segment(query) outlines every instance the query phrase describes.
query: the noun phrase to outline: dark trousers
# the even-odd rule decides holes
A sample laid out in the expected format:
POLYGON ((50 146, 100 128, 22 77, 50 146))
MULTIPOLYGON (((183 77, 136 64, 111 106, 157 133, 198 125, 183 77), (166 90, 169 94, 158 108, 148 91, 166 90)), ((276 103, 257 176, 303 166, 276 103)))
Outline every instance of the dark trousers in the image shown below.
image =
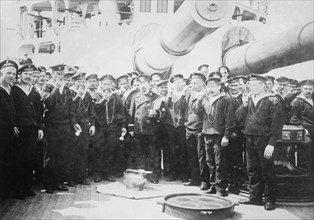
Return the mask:
POLYGON ((171 156, 169 142, 169 134, 167 131, 167 127, 164 123, 160 123, 156 135, 157 133, 157 143, 155 144, 159 145, 156 147, 159 148, 161 150, 163 161, 162 159, 163 165, 164 174, 167 175, 171 173, 171 156))
POLYGON ((44 139, 44 156, 43 160, 44 166, 44 174, 43 178, 44 182, 44 186, 46 187, 52 188, 59 184, 65 183, 63 182, 68 180, 69 172, 69 161, 68 152, 70 147, 70 135, 73 135, 74 131, 69 124, 51 124, 47 123, 45 127, 44 134, 45 134, 44 139))
POLYGON ((80 123, 80 124, 82 131, 79 136, 75 136, 74 132, 71 136, 71 146, 68 150, 69 162, 69 181, 71 181, 75 183, 79 183, 84 181, 87 177, 87 158, 88 154, 89 136, 89 127, 90 127, 88 122, 83 122, 85 123, 80 123))
POLYGON ((186 131, 186 144, 189 163, 189 165, 191 173, 191 179, 192 181, 196 181, 200 180, 204 182, 208 182, 209 180, 209 171, 208 167, 206 163, 206 155, 205 150, 204 139, 202 134, 201 131, 193 131, 187 128, 186 131))
POLYGON ((184 126, 180 126, 176 128, 174 126, 166 125, 166 132, 168 133, 169 149, 169 154, 170 170, 173 175, 185 179, 187 174, 186 164, 186 146, 185 139, 186 133, 185 128, 184 126))
POLYGON ((0 201, 6 196, 9 190, 12 181, 10 179, 10 174, 12 175, 13 170, 11 170, 12 164, 14 161, 11 160, 10 155, 10 151, 14 146, 14 141, 13 128, 0 128, 0 201))
POLYGON ((127 167, 133 169, 137 168, 136 167, 136 145, 135 138, 129 135, 131 134, 127 133, 125 137, 124 143, 125 149, 126 147, 126 152, 127 167))
POLYGON ((120 176, 126 167, 126 160, 123 155, 125 155, 122 143, 119 139, 121 135, 121 127, 114 128, 110 128, 102 126, 103 127, 97 127, 94 139, 93 154, 93 159, 95 160, 94 165, 94 170, 96 174, 101 175, 105 177, 115 175, 120 176))
POLYGON ((222 135, 205 135, 206 160, 209 168, 210 174, 210 183, 215 186, 216 190, 218 191, 225 190, 227 186, 227 167, 226 152, 227 148, 221 146, 222 135))
POLYGON ((274 162, 272 158, 268 159, 264 158, 264 152, 267 145, 268 145, 269 137, 259 136, 251 136, 247 135, 246 138, 246 149, 247 165, 247 169, 249 180, 249 185, 250 199, 255 200, 262 200, 263 192, 267 202, 275 202, 276 198, 276 183, 274 177, 274 162))
POLYGON ((161 164, 161 150, 157 144, 157 135, 142 135, 136 134, 135 137, 136 144, 137 148, 136 151, 137 165, 137 169, 144 169, 149 171, 153 171, 153 175, 158 177, 160 176, 161 164))
POLYGON ((18 189, 23 191, 27 191, 31 189, 33 174, 33 172, 36 167, 36 163, 38 160, 37 148, 38 138, 38 129, 35 127, 19 127, 19 136, 16 140, 17 146, 17 151, 16 153, 17 159, 16 163, 17 167, 16 174, 18 177, 18 189))
POLYGON ((229 144, 227 147, 226 151, 227 165, 228 165, 227 172, 227 178, 229 183, 233 185, 239 185, 238 181, 236 180, 237 178, 237 171, 240 167, 244 166, 243 153, 244 149, 243 144, 244 139, 242 136, 238 135, 239 136, 232 136, 229 140, 229 144))

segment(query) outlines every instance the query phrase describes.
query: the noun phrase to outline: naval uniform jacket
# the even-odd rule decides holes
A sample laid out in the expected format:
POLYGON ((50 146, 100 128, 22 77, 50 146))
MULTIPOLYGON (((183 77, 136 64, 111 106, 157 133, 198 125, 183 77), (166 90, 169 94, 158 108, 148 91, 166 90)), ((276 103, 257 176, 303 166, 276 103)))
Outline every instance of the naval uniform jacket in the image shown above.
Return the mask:
POLYGON ((126 122, 127 120, 125 110, 123 105, 123 101, 120 95, 119 95, 115 92, 113 92, 110 96, 108 100, 107 100, 102 103, 97 103, 95 104, 96 116, 96 126, 99 127, 105 127, 109 130, 112 130, 121 132, 121 128, 126 128, 126 122))
POLYGON ((186 99, 187 109, 185 112, 186 115, 185 116, 186 121, 185 125, 188 130, 197 132, 202 130, 203 124, 203 115, 201 114, 195 114, 194 108, 198 99, 198 95, 196 92, 192 91, 191 90, 188 94, 187 92, 186 99))
POLYGON ((165 104, 166 104, 166 110, 165 115, 162 120, 161 122, 168 125, 172 126, 176 128, 180 126, 184 126, 185 120, 185 112, 187 108, 185 97, 185 95, 182 95, 181 97, 174 101, 172 100, 175 98, 171 97, 168 97, 165 104))
POLYGON ((72 97, 70 89, 66 86, 64 86, 62 93, 60 93, 60 89, 56 87, 55 86, 49 96, 45 98, 44 102, 45 106, 46 104, 47 112, 45 112, 45 123, 50 124, 64 124, 62 125, 69 124, 73 125, 77 124, 75 108, 72 97))
POLYGON ((41 97, 39 93, 36 89, 35 87, 31 87, 29 94, 27 94, 17 85, 16 85, 12 87, 12 94, 14 99, 16 114, 16 123, 19 128, 22 127, 33 127, 37 129, 43 129, 43 104, 41 100, 41 97))
POLYGON ((303 125, 303 127, 309 131, 311 135, 311 137, 314 137, 314 110, 313 103, 307 100, 304 96, 300 94, 291 102, 291 116, 292 114, 291 120, 291 124, 299 125, 303 125))
POLYGON ((134 131, 135 134, 144 135, 156 135, 156 133, 158 128, 158 124, 163 115, 165 111, 165 102, 159 102, 157 99, 159 96, 151 91, 147 94, 137 93, 131 103, 130 109, 129 120, 128 119, 129 125, 129 132, 134 131), (154 118, 148 116, 151 109, 155 109, 157 114, 154 118))
POLYGON ((74 102, 77 118, 78 124, 89 123, 91 127, 95 125, 95 115, 96 115, 94 106, 92 98, 89 92, 86 91, 86 92, 82 100, 82 97, 78 97, 74 102))
POLYGON ((211 99, 204 98, 206 99, 198 99, 194 109, 195 114, 203 114, 203 126, 202 133, 206 135, 222 135, 229 138, 232 133, 236 123, 235 118, 233 104, 231 98, 226 95, 222 94, 211 99))
POLYGON ((242 104, 236 112, 236 117, 238 121, 244 121, 245 123, 244 135, 269 137, 268 144, 274 146, 281 135, 283 123, 282 115, 281 104, 277 97, 271 94, 263 96, 255 105, 251 97, 249 99, 248 106, 244 107, 242 104))
MULTIPOLYGON (((0 85, 0 132, 5 131, 11 130, 12 134, 13 132, 13 127, 16 126, 15 119, 15 108, 12 93, 12 91, 11 90, 11 94, 8 94, 0 85)), ((3 134, 0 134, 0 138, 2 135, 3 134)))

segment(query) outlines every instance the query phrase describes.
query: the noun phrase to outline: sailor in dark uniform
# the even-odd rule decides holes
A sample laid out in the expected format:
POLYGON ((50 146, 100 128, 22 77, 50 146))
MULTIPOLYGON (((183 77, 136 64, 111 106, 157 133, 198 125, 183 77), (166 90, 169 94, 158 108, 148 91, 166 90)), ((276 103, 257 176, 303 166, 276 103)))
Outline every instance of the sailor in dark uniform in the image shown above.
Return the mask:
POLYGON ((266 80, 267 78, 266 83, 266 91, 271 94, 275 93, 274 92, 273 90, 275 83, 275 77, 271 76, 265 76, 266 80))
MULTIPOLYGON (((14 144, 14 126, 16 126, 15 121, 15 112, 13 98, 11 88, 16 77, 18 66, 14 61, 10 60, 5 60, 0 63, 0 141, 1 145, 0 150, 0 201, 8 196, 9 187, 13 183, 10 180, 10 175, 12 175, 12 171, 10 169, 11 162, 9 156, 9 151, 14 144)), ((25 195, 20 195, 18 198, 23 199, 25 195)))
POLYGON ((192 73, 190 76, 190 82, 191 90, 186 96, 187 107, 186 116, 186 124, 185 122, 186 130, 186 143, 189 166, 191 174, 191 181, 183 184, 187 186, 200 185, 201 190, 206 190, 210 188, 209 179, 209 169, 206 163, 206 154, 205 149, 204 138, 202 132, 203 120, 203 116, 200 114, 195 114, 194 109, 196 102, 198 98, 203 92, 205 84, 206 79, 204 75, 200 73, 192 73))
POLYGON ((69 189, 63 183, 68 180, 69 172, 68 152, 70 147, 70 141, 71 135, 75 132, 82 131, 82 130, 76 119, 76 114, 70 89, 65 85, 64 78, 64 69, 65 65, 58 65, 51 68, 54 70, 53 79, 54 84, 47 83, 45 91, 47 92, 44 98, 44 103, 47 109, 45 113, 45 124, 44 131, 45 135, 44 140, 44 185, 47 193, 51 193, 55 190, 67 191, 69 189))
POLYGON ((165 115, 161 122, 165 124, 166 131, 168 135, 168 140, 170 153, 169 157, 170 163, 170 170, 171 174, 170 179, 173 180, 179 179, 183 182, 187 182, 187 166, 186 157, 185 130, 185 125, 184 127, 185 119, 185 112, 187 107, 185 99, 185 91, 184 89, 185 83, 183 80, 183 75, 179 74, 175 74, 170 79, 170 83, 172 83, 172 88, 168 94, 166 101, 167 110, 165 115))
POLYGON ((314 84, 313 80, 304 80, 300 82, 301 88, 301 92, 291 103, 291 124, 298 125, 302 125, 305 129, 305 138, 304 142, 299 149, 298 166, 308 169, 313 172, 314 170, 313 163, 314 129, 314 113, 313 100, 314 84))
POLYGON ((81 132, 76 132, 71 142, 71 146, 74 146, 69 149, 70 165, 69 171, 70 175, 69 180, 69 185, 73 186, 77 184, 89 185, 90 184, 87 179, 87 161, 89 142, 89 137, 95 135, 95 115, 96 115, 94 106, 91 95, 89 93, 86 89, 84 84, 85 78, 85 73, 78 72, 72 77, 75 82, 79 81, 82 83, 77 83, 76 91, 76 95, 73 100, 76 113, 76 119, 81 128, 81 132))
POLYGON ((201 73, 206 77, 208 77, 209 71, 209 65, 207 64, 203 64, 199 66, 197 70, 199 70, 197 71, 201 73))
POLYGON ((250 195, 248 200, 242 201, 238 201, 242 204, 249 204, 258 205, 262 204, 263 192, 265 197, 266 203, 264 207, 267 210, 271 210, 275 209, 276 193, 276 183, 274 179, 274 164, 273 157, 274 147, 281 134, 282 128, 281 105, 279 99, 272 94, 267 94, 265 87, 266 78, 262 76, 252 74, 250 77, 250 90, 252 94, 251 99, 247 96, 243 96, 243 103, 236 112, 236 116, 239 121, 245 121, 245 128, 244 133, 246 136, 247 170, 249 178, 249 191, 250 195))
MULTIPOLYGON (((227 154, 228 167, 228 180, 229 182, 228 191, 236 194, 240 194, 240 183, 237 176, 238 171, 244 166, 243 151, 244 151, 243 146, 244 138, 242 130, 244 129, 244 124, 237 121, 234 129, 232 133, 230 138, 229 143, 226 154, 227 154)), ((238 109, 242 103, 242 94, 239 88, 239 77, 234 76, 228 79, 226 82, 228 85, 229 96, 230 96, 232 101, 234 110, 238 109)))
POLYGON ((129 115, 128 126, 128 130, 131 136, 135 136, 135 139, 137 147, 136 153, 137 155, 137 168, 139 168, 154 171, 149 180, 153 183, 158 183, 160 176, 160 150, 157 144, 157 137, 158 123, 163 115, 165 111, 165 106, 164 102, 155 103, 155 101, 158 97, 158 95, 152 92, 150 83, 151 79, 149 75, 141 75, 137 78, 139 82, 139 92, 134 98, 131 103, 129 115))
POLYGON ((157 90, 157 83, 161 81, 163 78, 163 77, 161 73, 155 72, 157 73, 153 73, 151 76, 151 82, 152 88, 152 92, 157 93, 158 93, 157 90))
POLYGON ((221 79, 221 81, 222 83, 226 82, 230 73, 230 71, 228 67, 226 66, 221 66, 218 68, 218 72, 220 72, 222 76, 221 79))
POLYGON ((37 142, 43 139, 43 104, 39 93, 31 83, 32 74, 38 70, 34 65, 28 64, 19 69, 18 73, 20 76, 20 83, 12 87, 12 92, 14 100, 16 113, 16 124, 17 128, 16 132, 17 140, 17 164, 20 164, 16 171, 20 179, 18 188, 26 196, 35 196, 35 193, 31 189, 33 174, 33 170, 35 169, 36 163, 39 160, 38 155, 37 142))
POLYGON ((206 161, 210 171, 210 181, 212 185, 208 192, 208 193, 212 194, 216 193, 221 196, 227 196, 226 187, 227 189, 227 173, 226 148, 229 144, 229 140, 235 126, 234 106, 230 97, 220 92, 220 85, 221 79, 218 77, 211 77, 207 79, 206 85, 207 83, 206 89, 198 98, 194 110, 195 114, 201 114, 203 119, 203 124, 202 133, 204 134, 206 154, 206 161))
POLYGON ((116 92, 115 92, 113 87, 115 80, 111 74, 107 74, 100 78, 102 85, 103 94, 101 100, 95 103, 96 117, 96 124, 95 142, 93 148, 95 163, 94 171, 95 171, 94 181, 97 182, 101 181, 102 179, 111 181, 115 181, 116 177, 121 177, 126 165, 125 159, 123 158, 124 154, 122 152, 122 144, 119 138, 120 138, 122 133, 126 134, 126 115, 121 96, 116 92))
MULTIPOLYGON (((277 83, 277 90, 276 97, 280 100, 282 112, 283 122, 285 124, 289 124, 290 122, 290 104, 288 99, 286 98, 289 92, 288 88, 289 80, 287 77, 280 76, 282 77, 280 77, 276 79, 277 83)), ((291 99, 290 101, 292 101, 291 99)))

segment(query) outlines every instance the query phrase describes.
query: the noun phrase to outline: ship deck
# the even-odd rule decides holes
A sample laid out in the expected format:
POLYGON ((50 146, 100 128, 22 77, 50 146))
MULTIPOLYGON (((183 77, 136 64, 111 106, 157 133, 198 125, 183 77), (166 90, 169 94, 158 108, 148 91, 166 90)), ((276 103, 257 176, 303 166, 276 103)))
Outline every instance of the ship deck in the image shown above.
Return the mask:
MULTIPOLYGON (((163 197, 142 199, 137 200, 103 194, 96 191, 98 185, 110 184, 104 181, 99 183, 92 182, 90 186, 78 185, 75 187, 70 187, 68 192, 59 192, 52 194, 46 194, 38 185, 35 189, 37 195, 33 198, 28 198, 23 201, 10 199, 0 204, 0 219, 20 220, 33 219, 52 219, 56 220, 71 219, 179 219, 162 212, 162 206, 156 203, 162 200, 163 197)), ((233 220, 242 219, 282 219, 286 220, 295 219, 314 219, 314 208, 313 204, 304 206, 278 205, 275 211, 265 211, 263 206, 254 206, 236 205, 234 211, 233 220)), ((159 184, 165 188, 170 187, 175 187, 183 192, 197 192, 202 193, 198 187, 186 187, 182 186, 181 182, 169 182, 161 181, 159 184)), ((242 193, 239 195, 229 194, 228 198, 235 202, 248 196, 242 193)))

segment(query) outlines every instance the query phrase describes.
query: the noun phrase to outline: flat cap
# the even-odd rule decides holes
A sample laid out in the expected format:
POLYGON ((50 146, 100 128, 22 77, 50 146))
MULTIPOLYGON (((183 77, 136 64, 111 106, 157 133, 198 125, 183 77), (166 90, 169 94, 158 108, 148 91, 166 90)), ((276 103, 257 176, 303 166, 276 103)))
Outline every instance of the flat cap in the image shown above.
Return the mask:
POLYGON ((18 66, 17 63, 9 59, 7 59, 3 61, 0 63, 0 69, 2 69, 8 67, 13 67, 17 69, 15 70, 18 70, 18 66))
POLYGON ((164 86, 168 84, 168 80, 162 80, 155 85, 158 87, 164 86))
POLYGON ((200 69, 204 67, 208 68, 210 66, 207 64, 203 64, 199 66, 197 70, 200 71, 202 70, 200 69))
POLYGON ((218 77, 222 78, 222 74, 218 71, 214 71, 214 72, 209 73, 208 77, 218 77))
POLYGON ((291 80, 290 78, 289 85, 291 85, 295 86, 299 83, 298 80, 292 79, 291 80))
POLYGON ((265 77, 267 80, 271 80, 273 83, 275 81, 275 77, 271 76, 267 75, 269 76, 265 76, 265 77))
POLYGON ((43 66, 39 66, 38 68, 40 72, 46 72, 46 68, 43 66))
POLYGON ((85 79, 86 73, 84 72, 79 72, 75 73, 75 75, 71 78, 76 81, 78 80, 82 80, 85 79))
POLYGON ((24 72, 34 71, 38 71, 38 67, 37 69, 36 66, 32 64, 28 64, 23 66, 18 70, 19 75, 20 74, 24 72))
POLYGON ((115 78, 110 74, 106 74, 102 76, 99 80, 101 81, 106 80, 115 81, 115 78))
POLYGON ((266 82, 267 80, 267 78, 263 76, 256 74, 251 74, 249 77, 249 81, 259 81, 266 82))
POLYGON ((58 64, 60 65, 51 66, 50 68, 54 71, 64 71, 66 66, 65 64, 58 64))
POLYGON ((223 65, 224 66, 220 66, 218 69, 219 73, 222 68, 228 69, 227 70, 227 72, 230 73, 230 70, 227 66, 223 65))
POLYGON ((151 81, 151 77, 149 75, 143 74, 141 76, 140 74, 137 78, 137 80, 138 82, 151 81))
POLYGON ((177 80, 179 79, 183 79, 185 77, 181 74, 176 74, 172 76, 171 77, 169 81, 172 83, 177 80))
POLYGON ((131 72, 126 74, 130 77, 132 77, 133 75, 138 76, 139 76, 139 73, 135 72, 131 72))
POLYGON ((209 77, 206 82, 206 84, 208 84, 212 82, 216 83, 220 83, 221 82, 221 78, 219 77, 209 77))
POLYGON ((98 80, 98 75, 96 74, 91 74, 87 76, 86 79, 87 80, 94 79, 98 80))
POLYGON ((201 73, 197 72, 195 72, 191 74, 190 75, 189 79, 192 80, 194 78, 198 78, 202 80, 204 83, 206 81, 206 77, 201 73))
POLYGON ((226 81, 226 83, 231 84, 239 81, 239 78, 235 76, 233 77, 229 77, 226 81))
POLYGON ((278 78, 277 77, 276 81, 282 83, 289 83, 289 79, 286 77, 282 76, 278 78))
POLYGON ((129 76, 126 74, 119 76, 116 80, 117 84, 120 80, 124 79, 128 79, 129 76))
POLYGON ((300 81, 300 84, 301 86, 306 85, 314 85, 314 80, 312 80, 306 79, 308 80, 304 80, 300 81))
POLYGON ((156 72, 152 74, 151 73, 151 78, 156 75, 156 76, 160 76, 158 77, 163 78, 163 75, 160 73, 156 72))

